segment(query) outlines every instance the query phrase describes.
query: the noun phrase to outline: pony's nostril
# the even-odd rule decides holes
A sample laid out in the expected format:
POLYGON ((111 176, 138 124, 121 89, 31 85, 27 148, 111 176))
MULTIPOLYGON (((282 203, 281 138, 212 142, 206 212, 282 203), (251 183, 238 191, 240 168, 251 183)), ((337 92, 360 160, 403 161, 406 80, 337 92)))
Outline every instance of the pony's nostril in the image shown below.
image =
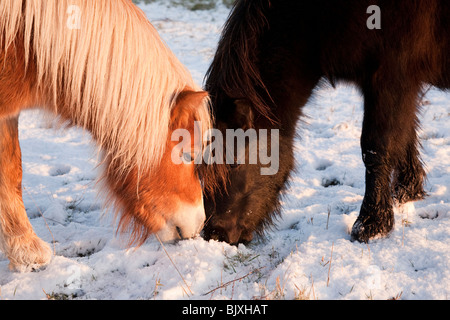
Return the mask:
POLYGON ((183 239, 182 231, 180 227, 177 226, 176 229, 176 231, 180 239, 183 239))

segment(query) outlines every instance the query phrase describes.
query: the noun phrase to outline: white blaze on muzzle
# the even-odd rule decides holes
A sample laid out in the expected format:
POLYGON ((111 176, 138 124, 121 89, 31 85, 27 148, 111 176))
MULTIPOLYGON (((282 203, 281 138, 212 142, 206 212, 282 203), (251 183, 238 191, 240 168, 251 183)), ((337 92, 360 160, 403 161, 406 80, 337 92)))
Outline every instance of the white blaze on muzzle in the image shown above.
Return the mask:
POLYGON ((174 214, 172 219, 166 222, 166 225, 156 234, 162 242, 168 242, 176 240, 193 238, 199 234, 203 227, 204 222, 206 218, 203 202, 203 197, 198 205, 186 204, 181 205, 179 211, 174 214))

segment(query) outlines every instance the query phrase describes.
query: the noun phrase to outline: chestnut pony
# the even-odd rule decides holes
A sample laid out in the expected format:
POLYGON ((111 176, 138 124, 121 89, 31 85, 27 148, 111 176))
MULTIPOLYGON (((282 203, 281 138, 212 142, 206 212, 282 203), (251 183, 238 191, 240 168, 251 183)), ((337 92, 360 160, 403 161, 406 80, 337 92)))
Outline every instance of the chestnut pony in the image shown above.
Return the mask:
MULTIPOLYGON (((173 130, 182 129, 194 132, 194 121, 202 122, 202 130, 208 129, 210 124, 207 95, 194 82, 190 74, 163 42, 142 11, 128 0, 5 0, 0 2, 0 248, 9 259, 11 269, 28 270, 49 263, 52 254, 50 246, 37 237, 27 217, 22 198, 22 181, 21 152, 18 140, 18 117, 22 110, 38 107, 57 116, 64 124, 80 127, 90 132, 99 149, 104 170, 101 180, 107 197, 106 206, 114 208, 118 221, 118 232, 130 234, 129 245, 140 245, 152 234, 157 233, 162 241, 193 237, 201 230, 205 218, 201 186, 193 162, 185 161, 176 165, 171 158, 172 149, 181 143, 171 139, 173 130)), ((189 152, 194 154, 199 143, 192 141, 189 152)))

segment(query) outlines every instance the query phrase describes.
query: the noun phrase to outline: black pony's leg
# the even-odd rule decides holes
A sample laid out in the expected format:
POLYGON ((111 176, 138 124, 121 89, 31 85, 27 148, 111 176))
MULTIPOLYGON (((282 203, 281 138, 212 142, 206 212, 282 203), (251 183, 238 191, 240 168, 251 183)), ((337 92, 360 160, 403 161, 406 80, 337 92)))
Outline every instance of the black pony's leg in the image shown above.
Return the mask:
POLYGON ((404 157, 400 160, 394 173, 393 189, 394 195, 400 205, 412 201, 416 201, 424 199, 426 197, 426 193, 424 190, 424 182, 426 175, 420 156, 418 148, 417 136, 416 134, 411 137, 410 145, 409 143, 404 157))
POLYGON ((367 242, 376 235, 386 236, 394 227, 393 201, 391 183, 394 169, 401 168, 402 175, 400 181, 406 182, 409 172, 409 164, 418 167, 414 161, 418 159, 412 146, 416 146, 417 106, 417 98, 420 91, 420 86, 412 83, 407 78, 396 75, 394 80, 387 77, 383 77, 378 74, 376 78, 370 85, 363 88, 365 99, 365 113, 361 143, 363 158, 366 168, 366 191, 359 216, 352 229, 352 239, 362 242, 367 242))

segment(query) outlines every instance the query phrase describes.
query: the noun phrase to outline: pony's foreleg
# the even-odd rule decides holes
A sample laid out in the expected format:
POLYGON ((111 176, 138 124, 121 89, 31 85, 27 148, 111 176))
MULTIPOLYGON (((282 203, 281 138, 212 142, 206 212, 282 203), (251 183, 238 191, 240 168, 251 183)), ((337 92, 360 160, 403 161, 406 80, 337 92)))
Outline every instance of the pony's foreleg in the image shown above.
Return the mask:
POLYGON ((39 267, 43 265, 48 264, 52 256, 52 252, 48 244, 44 242, 36 236, 30 223, 27 216, 22 198, 22 177, 21 152, 18 137, 18 117, 0 119, 0 249, 5 253, 9 260, 11 269, 20 271, 24 271, 39 267))
POLYGON ((363 88, 365 99, 365 113, 361 143, 363 158, 366 168, 366 187, 365 196, 361 208, 360 214, 352 229, 352 239, 362 242, 367 242, 372 238, 378 235, 385 236, 390 233, 394 226, 393 198, 391 185, 393 170, 399 167, 404 168, 405 164, 412 163, 404 158, 408 153, 414 162, 419 158, 412 152, 416 152, 411 146, 411 142, 416 135, 417 118, 416 118, 418 94, 421 86, 407 81, 396 82, 396 80, 376 78, 370 87, 363 88))

